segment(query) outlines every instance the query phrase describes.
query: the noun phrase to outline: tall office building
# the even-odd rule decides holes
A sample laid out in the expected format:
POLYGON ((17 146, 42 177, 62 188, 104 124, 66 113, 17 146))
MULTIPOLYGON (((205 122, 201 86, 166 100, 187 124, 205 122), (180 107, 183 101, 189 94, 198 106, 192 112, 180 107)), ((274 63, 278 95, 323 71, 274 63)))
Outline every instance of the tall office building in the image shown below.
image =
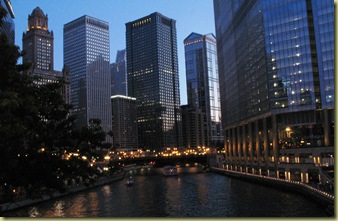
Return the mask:
POLYGON ((125 148, 138 149, 138 138, 137 133, 138 135, 137 120, 137 112, 136 99, 134 98, 122 95, 115 95, 111 97, 112 105, 112 129, 114 136, 114 146, 121 148, 125 148))
POLYGON ((15 43, 15 25, 13 20, 15 17, 13 9, 9 0, 0 0, 0 6, 5 9, 6 13, 7 12, 6 16, 2 18, 2 26, 0 26, 0 33, 4 33, 7 37, 10 43, 13 44, 15 43))
POLYGON ((225 147, 227 159, 226 166, 232 169, 266 174, 303 182, 319 182, 325 175, 321 174, 317 166, 332 165, 334 133, 334 6, 333 0, 291 0, 287 1, 271 0, 230 1, 214 0, 215 21, 219 70, 222 117, 225 140, 225 147))
POLYGON ((200 148, 207 147, 208 140, 206 134, 205 113, 200 109, 191 108, 189 105, 183 105, 181 106, 182 114, 182 129, 183 145, 185 148, 192 149, 196 149, 196 150, 200 148))
MULTIPOLYGON (((100 119, 102 128, 106 132, 111 131, 111 102, 110 98, 111 88, 110 64, 109 25, 107 22, 86 15, 64 25, 64 64, 70 68, 71 78, 71 100, 73 107, 73 111, 77 117, 77 126, 86 126, 90 119, 100 119)), ((109 139, 107 135, 106 139, 109 139)))
POLYGON ((179 89, 178 62, 177 54, 176 21, 155 12, 150 15, 128 23, 126 23, 127 61, 128 95, 137 98, 137 108, 139 140, 140 147, 148 148, 171 147, 176 147, 181 146, 181 119, 179 89))
POLYGON ((23 33, 23 39, 22 37, 23 45, 23 49, 25 53, 23 57, 23 64, 28 62, 32 63, 32 68, 46 71, 50 71, 54 70, 54 61, 53 54, 54 44, 53 46, 54 40, 53 31, 49 31, 48 26, 48 15, 43 12, 38 6, 33 10, 32 14, 28 16, 28 25, 26 33, 23 33))
POLYGON ((189 107, 193 109, 200 109, 205 115, 204 121, 205 123, 205 132, 207 140, 206 144, 208 147, 223 146, 223 142, 224 138, 222 134, 221 115, 219 87, 216 46, 216 37, 212 34, 203 35, 195 33, 191 33, 184 41, 185 51, 185 57, 188 103, 189 107))
POLYGON ((116 61, 110 65, 111 77, 111 95, 123 95, 127 96, 127 81, 126 62, 126 51, 124 50, 118 50, 117 53, 116 57, 116 61))
POLYGON ((36 7, 28 17, 28 24, 27 31, 23 33, 22 42, 22 47, 25 52, 23 59, 23 63, 31 63, 31 67, 27 71, 28 74, 40 77, 42 79, 36 80, 36 84, 42 84, 59 82, 61 80, 65 81, 60 92, 63 97, 65 102, 69 104, 70 102, 70 74, 68 69, 65 66, 62 71, 58 71, 54 70, 54 40, 53 31, 49 31, 48 24, 48 17, 46 13, 46 16, 40 7, 36 7))

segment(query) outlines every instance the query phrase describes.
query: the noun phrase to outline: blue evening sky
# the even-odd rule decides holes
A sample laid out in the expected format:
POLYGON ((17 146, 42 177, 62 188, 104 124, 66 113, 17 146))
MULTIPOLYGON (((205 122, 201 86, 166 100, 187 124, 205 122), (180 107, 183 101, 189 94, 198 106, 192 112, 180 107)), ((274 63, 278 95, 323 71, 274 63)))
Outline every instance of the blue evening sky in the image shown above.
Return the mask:
POLYGON ((108 22, 110 26, 110 63, 115 62, 117 50, 125 49, 126 45, 125 40, 125 23, 135 20, 148 15, 156 11, 168 17, 176 20, 180 83, 181 105, 187 104, 186 89, 185 64, 183 40, 192 32, 202 34, 215 33, 214 21, 213 0, 28 0, 13 0, 11 1, 15 15, 15 42, 22 50, 22 33, 26 31, 28 24, 28 15, 31 14, 35 7, 40 7, 46 15, 48 13, 49 30, 54 31, 54 70, 62 70, 63 64, 63 25, 86 14, 108 22))

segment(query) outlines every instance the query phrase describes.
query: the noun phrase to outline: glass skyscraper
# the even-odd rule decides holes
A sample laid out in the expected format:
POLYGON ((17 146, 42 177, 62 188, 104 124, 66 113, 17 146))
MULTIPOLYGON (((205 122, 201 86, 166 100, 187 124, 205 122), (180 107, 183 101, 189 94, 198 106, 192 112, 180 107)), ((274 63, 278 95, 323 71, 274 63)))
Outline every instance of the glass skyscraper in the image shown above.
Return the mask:
POLYGON ((126 50, 118 50, 117 53, 116 57, 116 61, 110 65, 111 75, 111 95, 123 95, 127 96, 127 87, 126 58, 126 50))
POLYGON ((13 44, 15 43, 15 25, 13 20, 15 17, 13 9, 9 0, 0 0, 0 6, 6 10, 7 14, 6 16, 2 18, 2 26, 0 26, 0 33, 5 33, 5 34, 7 37, 9 42, 13 44))
POLYGON ((127 61, 128 96, 135 97, 137 102, 138 131, 140 147, 147 148, 180 147, 182 142, 180 103, 177 49, 176 28, 176 21, 155 12, 150 15, 128 23, 126 23, 127 61))
POLYGON ((319 172, 318 166, 332 165, 334 133, 334 4, 332 0, 290 0, 286 1, 272 0, 225 1, 219 0, 214 0, 215 24, 216 29, 222 115, 227 160, 225 165, 234 170, 265 174, 308 183, 320 181, 325 176, 319 172), (304 163, 313 163, 313 166, 304 166, 304 163))
POLYGON ((77 126, 86 126, 90 119, 100 119, 102 128, 106 132, 110 131, 112 123, 111 114, 111 94, 110 57, 109 32, 109 23, 90 16, 85 15, 64 25, 64 64, 70 69, 71 79, 71 100, 73 107, 73 111, 77 117, 77 126))
POLYGON ((222 146, 224 138, 222 134, 221 121, 220 96, 219 87, 216 46, 216 37, 212 34, 203 35, 195 33, 191 33, 184 41, 185 49, 185 58, 188 102, 189 108, 196 109, 200 109, 205 115, 204 119, 206 131, 205 132, 207 139, 206 147, 222 146))

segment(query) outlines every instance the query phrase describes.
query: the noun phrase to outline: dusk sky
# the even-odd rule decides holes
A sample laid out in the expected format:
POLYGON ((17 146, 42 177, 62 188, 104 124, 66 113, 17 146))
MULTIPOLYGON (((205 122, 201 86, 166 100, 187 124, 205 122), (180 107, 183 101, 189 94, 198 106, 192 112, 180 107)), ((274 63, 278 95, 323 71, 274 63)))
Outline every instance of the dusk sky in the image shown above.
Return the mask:
POLYGON ((179 67, 180 83, 181 105, 187 104, 186 87, 185 66, 184 49, 183 40, 192 32, 203 34, 211 33, 215 34, 213 4, 213 0, 73 0, 69 1, 63 0, 16 0, 11 1, 15 15, 15 42, 22 50, 22 34, 26 31, 28 23, 28 15, 31 14, 35 7, 40 7, 48 17, 49 30, 54 31, 54 70, 62 70, 63 62, 63 25, 84 15, 88 15, 109 22, 110 30, 110 63, 115 62, 117 50, 125 49, 126 45, 125 40, 125 23, 135 20, 148 15, 156 11, 168 17, 176 20, 179 67))

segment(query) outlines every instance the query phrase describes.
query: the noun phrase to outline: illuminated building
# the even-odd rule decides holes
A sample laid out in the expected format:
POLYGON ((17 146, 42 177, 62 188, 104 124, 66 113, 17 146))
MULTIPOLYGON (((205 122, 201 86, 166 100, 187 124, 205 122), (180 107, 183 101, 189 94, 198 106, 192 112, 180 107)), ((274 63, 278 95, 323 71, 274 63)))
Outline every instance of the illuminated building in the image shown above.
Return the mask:
MULTIPOLYGON (((64 64, 70 69, 71 79, 71 102, 73 106, 72 112, 77 116, 77 120, 76 125, 79 127, 88 125, 90 119, 100 119, 103 130, 108 133, 111 129, 111 104, 110 95, 111 91, 110 60, 109 27, 109 23, 90 16, 85 15, 64 25, 64 64)), ((109 136, 106 136, 107 141, 110 141, 109 136)))
POLYGON ((215 147, 216 146, 222 147, 224 138, 222 133, 220 99, 218 73, 216 46, 216 37, 212 34, 203 35, 195 33, 191 33, 184 41, 185 49, 185 61, 186 71, 188 103, 189 107, 195 109, 199 109, 204 113, 205 131, 205 135, 207 143, 201 146, 215 147))
POLYGON ((28 24, 27 31, 23 35, 22 39, 23 51, 25 51, 23 58, 23 63, 31 63, 31 67, 27 71, 28 74, 41 77, 41 79, 36 81, 37 84, 55 83, 63 79, 64 83, 61 89, 61 93, 66 103, 70 103, 70 74, 68 69, 65 66, 62 71, 58 71, 54 70, 54 40, 53 31, 49 31, 48 26, 48 16, 37 6, 28 17, 28 24))
POLYGON ((215 23, 216 31, 223 129, 225 138, 226 166, 234 170, 265 174, 303 182, 324 182, 325 175, 320 172, 319 166, 333 165, 334 117, 334 2, 329 0, 318 1, 314 0, 292 0, 288 1, 270 0, 228 1, 214 0, 215 23))
POLYGON ((2 26, 0 26, 0 33, 5 33, 10 43, 14 44, 15 40, 15 25, 13 20, 15 17, 11 3, 9 0, 0 0, 0 4, 2 8, 4 8, 7 13, 7 15, 3 18, 2 19, 2 26))
POLYGON ((179 86, 176 28, 176 21, 155 12, 150 15, 128 23, 126 23, 127 61, 128 96, 136 97, 137 103, 138 131, 139 138, 139 146, 145 148, 152 148, 175 147, 181 146, 182 140, 179 86))

